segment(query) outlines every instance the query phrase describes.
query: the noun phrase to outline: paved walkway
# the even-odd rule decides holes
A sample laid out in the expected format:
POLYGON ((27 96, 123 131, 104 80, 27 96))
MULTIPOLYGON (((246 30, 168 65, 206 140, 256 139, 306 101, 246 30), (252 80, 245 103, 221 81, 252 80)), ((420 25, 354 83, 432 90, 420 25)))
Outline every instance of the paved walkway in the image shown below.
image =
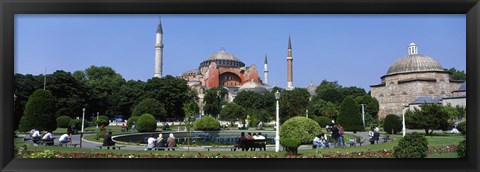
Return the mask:
MULTIPOLYGON (((99 142, 95 142, 83 139, 82 142, 82 148, 87 149, 99 149, 96 147, 102 145, 103 144, 99 142)), ((188 151, 186 150, 195 151, 207 151, 206 147, 210 147, 208 146, 199 146, 195 147, 191 147, 189 148, 185 147, 181 147, 177 148, 177 151, 188 151)), ((121 150, 144 150, 146 146, 142 145, 138 146, 134 145, 128 145, 116 144, 119 145, 126 146, 121 150)), ((227 146, 229 147, 217 147, 213 149, 209 150, 212 151, 231 151, 231 146, 227 146)), ((80 144, 80 134, 76 134, 78 135, 73 135, 72 139, 72 143, 76 144, 80 144)), ((300 150, 312 149, 312 145, 302 145, 299 147, 299 151, 300 150)), ((357 135, 363 138, 368 138, 368 133, 366 132, 358 132, 357 135)), ((275 149, 275 145, 271 144, 267 145, 266 150, 268 151, 274 151, 275 149)), ((58 145, 59 144, 58 139, 61 135, 54 134, 53 137, 55 137, 54 144, 54 145, 58 145)), ((361 146, 365 146, 371 144, 367 141, 361 146)), ((29 137, 26 135, 19 135, 19 137, 29 137)), ((94 134, 84 134, 84 138, 86 136, 92 135, 94 134)), ((352 133, 346 132, 346 133, 350 134, 354 134, 352 133)), ((348 139, 346 142, 348 143, 348 139)))

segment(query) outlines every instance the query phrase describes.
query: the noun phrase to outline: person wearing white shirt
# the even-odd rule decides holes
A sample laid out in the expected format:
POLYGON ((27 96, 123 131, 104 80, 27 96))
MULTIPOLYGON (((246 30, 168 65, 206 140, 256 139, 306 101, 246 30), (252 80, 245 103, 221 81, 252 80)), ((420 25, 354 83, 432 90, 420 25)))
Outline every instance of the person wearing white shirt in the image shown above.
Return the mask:
POLYGON ((49 131, 43 136, 42 140, 44 141, 48 141, 53 139, 52 135, 50 131, 49 131))
POLYGON ((60 136, 59 141, 61 143, 68 143, 70 139, 69 134, 64 134, 60 136))
POLYGON ((156 137, 155 139, 153 134, 153 132, 148 139, 147 142, 148 143, 147 150, 151 150, 151 149, 155 148, 157 141, 156 137))
POLYGON ((257 138, 259 140, 265 140, 266 138, 261 134, 263 133, 258 133, 257 138))
POLYGON ((40 132, 38 130, 34 130, 36 131, 32 134, 32 138, 37 138, 41 137, 40 132))
POLYGON ((258 135, 257 137, 256 133, 253 133, 253 138, 254 140, 258 140, 258 135))

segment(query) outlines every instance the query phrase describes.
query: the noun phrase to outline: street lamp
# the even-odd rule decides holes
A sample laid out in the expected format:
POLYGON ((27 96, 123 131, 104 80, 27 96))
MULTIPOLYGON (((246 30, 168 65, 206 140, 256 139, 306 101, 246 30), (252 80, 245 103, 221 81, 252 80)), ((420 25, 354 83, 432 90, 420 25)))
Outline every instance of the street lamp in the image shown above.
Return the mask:
POLYGON ((83 108, 82 122, 81 132, 83 133, 84 131, 84 122, 85 112, 85 108, 83 108))
POLYGON ((275 146, 275 151, 278 152, 279 150, 280 145, 279 140, 280 142, 279 129, 279 102, 280 94, 278 90, 277 91, 275 94, 276 102, 276 129, 275 146))
POLYGON ((365 118, 364 105, 366 104, 361 104, 362 108, 362 116, 363 128, 365 128, 365 118))
POLYGON ((404 138, 406 134, 406 130, 405 117, 405 109, 402 113, 402 132, 404 138))
POLYGON ((99 112, 97 112, 97 121, 96 119, 97 127, 95 128, 98 128, 98 124, 99 116, 99 112))

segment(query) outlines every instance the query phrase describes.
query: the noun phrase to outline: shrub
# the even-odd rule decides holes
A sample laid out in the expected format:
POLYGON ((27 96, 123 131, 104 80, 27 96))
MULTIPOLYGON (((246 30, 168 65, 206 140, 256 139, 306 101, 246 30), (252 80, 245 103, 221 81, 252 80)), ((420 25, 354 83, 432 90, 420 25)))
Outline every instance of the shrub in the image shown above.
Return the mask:
POLYGON ((144 114, 150 114, 154 116, 154 117, 161 118, 165 117, 167 113, 164 107, 158 100, 151 98, 146 98, 139 102, 138 105, 137 104, 132 112, 132 116, 140 116, 144 114))
POLYGON ((389 115, 388 114, 384 120, 384 124, 383 125, 384 131, 390 134, 396 134, 398 132, 402 130, 402 123, 399 116, 392 114, 389 115), (393 130, 393 133, 392 132, 393 130))
POLYGON ((210 116, 206 116, 199 119, 194 122, 193 126, 195 130, 218 130, 220 129, 220 125, 219 121, 214 118, 210 116))
POLYGON ((95 140, 101 141, 105 138, 106 134, 106 131, 103 130, 101 131, 97 133, 96 132, 95 140))
POLYGON ((282 124, 280 128, 280 138, 291 138, 299 140, 302 144, 305 143, 311 143, 311 142, 315 137, 317 135, 321 132, 321 128, 318 123, 311 119, 303 117, 298 116, 289 119, 282 124))
POLYGON ((332 125, 330 124, 332 123, 330 118, 323 116, 318 116, 312 119, 317 122, 320 126, 320 127, 324 127, 328 125, 332 125))
POLYGON ((139 132, 151 132, 156 130, 157 128, 157 122, 154 116, 153 116, 149 114, 143 114, 137 119, 136 128, 139 132))
POLYGON ((66 128, 70 127, 70 123, 73 119, 71 117, 67 116, 61 116, 56 119, 57 123, 57 127, 60 128, 66 128))
POLYGON ((422 134, 415 132, 414 133, 408 134, 403 138, 399 141, 398 146, 394 147, 394 157, 399 158, 424 158, 427 156, 428 146, 428 142, 426 138, 422 134))
POLYGON ((300 145, 300 141, 296 139, 292 138, 286 138, 282 139, 280 143, 285 149, 288 153, 295 155, 297 155, 298 148, 300 145))
MULTIPOLYGON (((82 120, 78 119, 72 119, 69 124, 69 126, 74 126, 74 129, 79 130, 81 130, 82 120)), ((84 127, 87 127, 87 123, 85 120, 84 127)))
POLYGON ((29 158, 56 158, 56 155, 59 153, 52 150, 44 150, 43 152, 33 153, 31 154, 29 158))
POLYGON ((38 89, 30 96, 25 106, 24 114, 21 118, 19 125, 19 131, 25 132, 35 128, 40 131, 45 130, 55 131, 57 127, 55 115, 55 106, 56 102, 50 91, 41 89, 38 89))
POLYGON ((344 130, 349 131, 363 131, 363 125, 362 118, 359 106, 357 105, 351 96, 349 96, 343 100, 340 106, 339 116, 338 117, 336 122, 344 127, 344 130))
POLYGON ((128 128, 131 128, 133 124, 133 122, 137 122, 138 118, 138 116, 134 116, 130 117, 127 121, 127 124, 128 128))
POLYGON ((466 156, 466 140, 464 140, 460 142, 456 151, 457 151, 457 154, 459 158, 465 158, 466 156))
POLYGON ((457 125, 457 129, 464 135, 468 134, 467 133, 466 122, 464 121, 462 122, 457 125))
POLYGON ((96 117, 95 119, 94 117, 93 122, 93 124, 96 125, 101 126, 103 124, 104 126, 108 126, 110 122, 109 123, 109 118, 106 116, 99 116, 98 118, 98 122, 96 117))

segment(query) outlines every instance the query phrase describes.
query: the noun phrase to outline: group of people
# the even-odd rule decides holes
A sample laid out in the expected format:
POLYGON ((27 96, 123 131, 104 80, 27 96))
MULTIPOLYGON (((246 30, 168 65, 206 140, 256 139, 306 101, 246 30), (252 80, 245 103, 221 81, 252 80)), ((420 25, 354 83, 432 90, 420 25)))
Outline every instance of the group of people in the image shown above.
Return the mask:
POLYGON ((156 139, 155 137, 154 139, 154 134, 152 133, 147 140, 147 148, 144 149, 147 150, 152 150, 153 148, 163 148, 161 149, 159 150, 163 150, 165 149, 162 149, 167 147, 168 150, 173 149, 171 150, 175 150, 176 144, 176 140, 173 133, 170 133, 168 138, 163 138, 163 136, 161 132, 156 139))
MULTIPOLYGON (((34 143, 38 143, 40 140, 45 143, 49 143, 53 144, 54 139, 55 139, 52 134, 52 131, 47 131, 42 135, 41 135, 39 130, 37 130, 34 128, 29 132, 31 138, 34 143)), ((59 139, 59 143, 67 143, 71 142, 71 132, 69 131, 65 134, 61 135, 59 139)))
MULTIPOLYGON (((325 128, 331 132, 331 136, 333 140, 333 145, 335 148, 338 147, 342 146, 346 146, 345 142, 344 131, 345 133, 343 126, 342 126, 339 124, 333 124, 332 126, 328 126, 325 128)), ((325 135, 324 134, 325 140, 327 140, 325 135)))
POLYGON ((242 149, 242 151, 254 150, 255 149, 252 144, 254 143, 251 141, 258 140, 264 140, 266 139, 262 134, 260 131, 257 135, 257 133, 253 133, 253 134, 250 132, 247 133, 247 136, 245 136, 245 132, 241 132, 241 135, 236 145, 235 146, 234 150, 236 150, 236 148, 242 149))
POLYGON ((371 144, 375 144, 376 141, 378 143, 380 137, 379 128, 375 126, 371 126, 370 129, 372 129, 368 132, 369 138, 369 140, 371 144))

